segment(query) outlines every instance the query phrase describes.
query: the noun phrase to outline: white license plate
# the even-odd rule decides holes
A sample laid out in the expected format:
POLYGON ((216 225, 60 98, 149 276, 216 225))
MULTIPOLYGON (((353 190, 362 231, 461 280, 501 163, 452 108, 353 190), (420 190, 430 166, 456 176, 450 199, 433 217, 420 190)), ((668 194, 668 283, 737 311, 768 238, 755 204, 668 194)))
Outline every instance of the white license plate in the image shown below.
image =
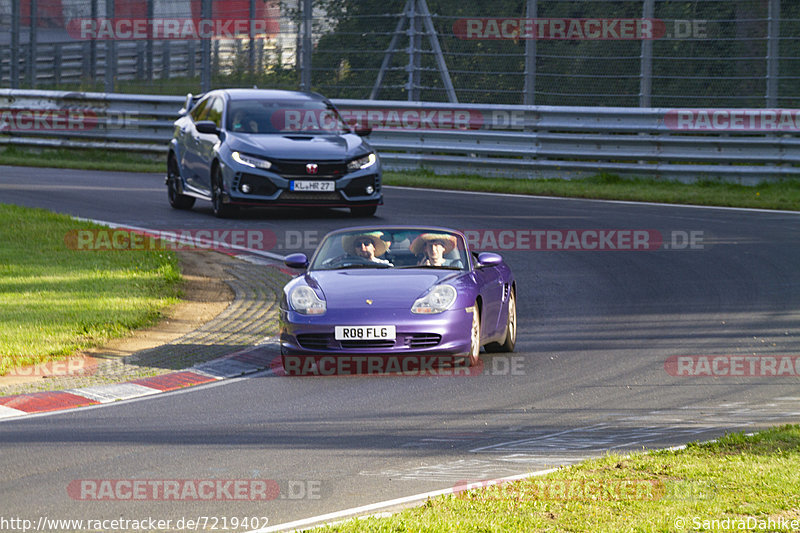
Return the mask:
POLYGON ((291 191, 309 191, 313 192, 324 191, 335 191, 335 181, 307 181, 291 181, 291 191))
POLYGON ((335 340, 394 340, 396 337, 396 330, 394 325, 386 326, 335 326, 335 340))

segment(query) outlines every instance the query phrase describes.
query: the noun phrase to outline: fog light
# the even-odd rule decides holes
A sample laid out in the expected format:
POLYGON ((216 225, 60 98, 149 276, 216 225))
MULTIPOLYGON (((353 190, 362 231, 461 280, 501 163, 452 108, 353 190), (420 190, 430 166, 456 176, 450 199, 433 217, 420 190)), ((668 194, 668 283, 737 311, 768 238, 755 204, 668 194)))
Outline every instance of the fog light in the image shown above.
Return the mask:
POLYGON ((251 189, 250 185, 248 184, 243 184, 241 187, 242 192, 245 193, 250 193, 251 189))
POLYGON ((369 185, 371 186, 367 186, 365 190, 368 195, 369 195, 373 194, 374 190, 373 186, 369 185))

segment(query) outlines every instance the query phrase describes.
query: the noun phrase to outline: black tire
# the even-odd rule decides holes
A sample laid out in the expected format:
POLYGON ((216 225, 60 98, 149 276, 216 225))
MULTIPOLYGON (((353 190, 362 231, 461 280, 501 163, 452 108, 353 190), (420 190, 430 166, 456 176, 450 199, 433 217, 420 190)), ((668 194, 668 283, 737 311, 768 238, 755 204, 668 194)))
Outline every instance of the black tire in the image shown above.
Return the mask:
POLYGON ((223 192, 221 171, 218 166, 215 165, 212 169, 211 183, 212 193, 212 207, 215 218, 230 218, 235 212, 235 207, 223 203, 223 192))
POLYGON ((491 343, 486 345, 486 352, 513 352, 515 348, 517 332, 516 298, 514 289, 512 288, 509 295, 507 325, 505 337, 503 343, 491 343))
POLYGON ((377 205, 373 205, 371 206, 354 206, 350 208, 351 214, 354 217, 369 217, 374 216, 377 210, 377 205))
POLYGON ((168 199, 171 207, 181 210, 187 210, 192 208, 196 198, 179 193, 178 184, 180 177, 178 165, 174 155, 170 155, 168 162, 168 177, 167 181, 168 195, 168 199))

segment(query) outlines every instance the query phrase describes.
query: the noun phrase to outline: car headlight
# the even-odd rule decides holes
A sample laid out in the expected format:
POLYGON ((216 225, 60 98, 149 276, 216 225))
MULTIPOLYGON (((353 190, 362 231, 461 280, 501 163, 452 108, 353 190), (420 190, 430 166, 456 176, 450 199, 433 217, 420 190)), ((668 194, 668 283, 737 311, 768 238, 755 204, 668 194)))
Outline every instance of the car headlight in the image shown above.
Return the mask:
POLYGON ((299 286, 291 291, 289 300, 292 308, 299 313, 307 315, 317 315, 325 313, 326 309, 326 302, 318 297, 314 290, 306 286, 299 286))
POLYGON ((424 296, 416 300, 412 306, 411 312, 418 314, 433 314, 440 313, 450 308, 456 300, 457 292, 455 288, 450 285, 443 284, 436 286, 424 296))
POLYGON ((267 169, 271 168, 272 164, 270 161, 263 159, 251 156, 245 155, 237 151, 233 151, 231 156, 235 161, 241 164, 255 168, 267 169))
POLYGON ((377 160, 377 156, 373 153, 369 153, 369 154, 363 157, 354 160, 349 162, 347 166, 348 171, 352 171, 364 169, 369 167, 375 164, 377 160))

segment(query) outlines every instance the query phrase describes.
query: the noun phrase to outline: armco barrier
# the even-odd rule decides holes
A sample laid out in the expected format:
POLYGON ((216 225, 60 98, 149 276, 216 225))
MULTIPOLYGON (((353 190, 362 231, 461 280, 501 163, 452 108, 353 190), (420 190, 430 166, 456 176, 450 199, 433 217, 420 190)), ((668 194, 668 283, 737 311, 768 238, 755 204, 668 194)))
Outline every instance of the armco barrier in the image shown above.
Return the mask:
MULTIPOLYGON (((603 173, 693 181, 699 179, 720 179, 748 184, 800 177, 800 114, 795 110, 704 110, 678 109, 480 105, 366 100, 333 100, 346 118, 374 128, 368 140, 380 153, 386 169, 429 169, 439 174, 470 173, 493 176, 573 178, 603 173)), ((184 97, 1 89, 0 94, 0 143, 30 146, 114 149, 164 153, 184 97)))

